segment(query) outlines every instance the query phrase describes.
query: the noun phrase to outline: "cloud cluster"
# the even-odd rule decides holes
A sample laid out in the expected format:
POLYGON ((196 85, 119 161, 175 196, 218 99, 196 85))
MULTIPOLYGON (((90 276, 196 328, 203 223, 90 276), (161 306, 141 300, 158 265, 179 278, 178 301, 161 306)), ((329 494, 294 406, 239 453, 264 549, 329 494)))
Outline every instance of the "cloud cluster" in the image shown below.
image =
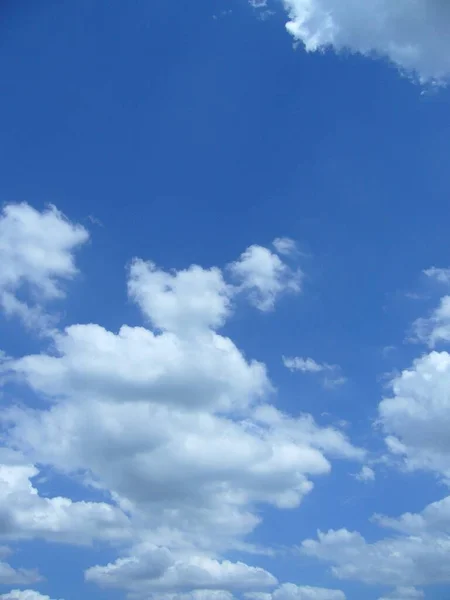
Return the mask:
POLYGON ((284 4, 289 16, 286 28, 293 37, 304 45, 307 51, 312 52, 332 48, 337 52, 348 51, 368 56, 377 55, 387 58, 401 70, 416 75, 421 82, 439 82, 447 80, 450 74, 450 5, 444 0, 367 0, 359 2, 352 0, 284 0, 284 4))
MULTIPOLYGON (((98 540, 122 546, 117 559, 106 565, 95 565, 86 572, 87 579, 104 587, 123 589, 135 598, 207 598, 227 599, 236 591, 264 591, 276 588, 277 578, 261 568, 227 560, 226 552, 233 549, 257 550, 245 540, 260 522, 264 504, 283 509, 296 508, 313 487, 313 478, 330 473, 331 459, 364 460, 364 451, 353 446, 342 432, 333 427, 320 427, 309 414, 285 415, 270 404, 275 393, 264 364, 247 358, 234 342, 220 331, 236 309, 236 299, 241 295, 262 312, 272 309, 282 294, 300 292, 300 271, 287 265, 280 256, 292 255, 293 245, 277 241, 279 254, 260 246, 251 246, 225 269, 193 266, 177 271, 164 270, 148 260, 133 259, 128 274, 128 297, 140 307, 146 326, 122 326, 116 333, 96 324, 78 324, 50 332, 50 345, 37 354, 2 360, 2 370, 11 384, 26 385, 38 400, 31 405, 10 405, 1 413, 3 441, 17 452, 0 454, 0 535, 9 539, 42 539, 64 543, 88 543, 98 540), (42 498, 32 481, 39 471, 35 465, 44 465, 106 493, 112 502, 74 502, 67 498, 42 498)), ((75 273, 73 252, 88 234, 66 221, 54 209, 40 214, 23 205, 19 211, 36 219, 49 218, 55 226, 56 241, 50 242, 53 229, 48 228, 45 243, 34 237, 34 249, 39 256, 39 246, 65 249, 63 268, 33 273, 32 285, 50 297, 61 293, 58 277, 75 273), (71 243, 61 241, 70 232, 71 243)), ((28 271, 23 267, 20 282, 27 282, 28 271)), ((22 242, 26 242, 27 230, 21 228, 22 242)), ((14 208, 7 208, 5 214, 14 214, 14 208)))

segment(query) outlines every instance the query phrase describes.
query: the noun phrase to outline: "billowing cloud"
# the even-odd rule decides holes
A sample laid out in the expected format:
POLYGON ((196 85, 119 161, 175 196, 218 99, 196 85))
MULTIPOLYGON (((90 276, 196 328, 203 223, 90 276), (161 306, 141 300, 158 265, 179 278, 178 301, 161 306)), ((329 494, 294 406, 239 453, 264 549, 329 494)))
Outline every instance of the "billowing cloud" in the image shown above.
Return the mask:
POLYGON ((312 52, 331 48, 338 52, 349 51, 367 56, 379 55, 388 59, 401 70, 416 74, 422 82, 447 80, 450 73, 450 5, 444 0, 367 0, 363 1, 345 0, 284 0, 284 4, 290 18, 286 26, 288 31, 293 37, 304 45, 307 51, 312 52))
POLYGON ((86 573, 86 579, 101 586, 123 589, 136 598, 147 598, 149 593, 158 592, 181 592, 185 590, 240 590, 273 588, 277 583, 276 578, 262 568, 252 567, 240 562, 220 561, 204 556, 175 556, 166 548, 149 547, 144 545, 133 549, 130 557, 120 558, 115 562, 104 566, 96 566, 89 569, 86 573))
MULTIPOLYGON (((96 565, 87 570, 86 579, 105 587, 123 589, 135 598, 178 598, 201 600, 208 593, 218 600, 229 600, 234 592, 272 591, 278 584, 274 576, 261 568, 225 559, 229 550, 258 551, 246 538, 263 519, 262 505, 271 505, 280 509, 296 508, 313 488, 313 479, 330 473, 332 458, 363 462, 366 452, 356 447, 335 427, 320 427, 309 414, 286 415, 270 404, 276 394, 263 364, 247 358, 231 339, 218 332, 236 309, 235 297, 241 293, 262 310, 272 309, 283 292, 299 292, 300 273, 287 266, 278 255, 261 246, 251 246, 228 269, 193 267, 178 271, 165 271, 150 261, 135 259, 128 270, 128 294, 141 309, 147 327, 123 326, 115 333, 97 324, 79 324, 49 333, 50 345, 37 354, 16 358, 2 357, 2 371, 12 386, 25 384, 38 400, 30 406, 10 405, 1 412, 2 442, 16 448, 15 452, 0 451, 0 536, 9 540, 41 539, 64 543, 87 544, 97 540, 118 545, 118 557, 107 565, 96 565), (105 493, 115 502, 76 502, 64 497, 41 497, 34 481, 40 470, 34 465, 43 465, 105 493)), ((75 272, 70 248, 86 239, 85 232, 67 223, 54 208, 46 216, 63 225, 59 236, 73 234, 72 245, 66 243, 65 267, 54 271, 69 276, 75 272)), ((48 277, 48 289, 42 284, 46 297, 58 296, 62 291, 53 270, 48 277)), ((281 254, 288 252, 287 240, 275 243, 281 254)), ((21 280, 34 283, 25 268, 21 280)), ((42 214, 31 212, 33 218, 42 218, 42 214)))
POLYGON ((74 260, 74 251, 88 240, 88 233, 83 227, 70 222, 53 206, 41 212, 24 203, 6 205, 0 216, 0 263, 2 267, 0 271, 0 306, 6 314, 19 316, 29 326, 45 327, 48 323, 48 318, 43 311, 42 306, 45 302, 65 296, 62 281, 72 279, 77 272, 74 260), (22 300, 25 293, 26 300, 22 300))
POLYGON ((335 531, 331 530, 326 533, 318 532, 318 540, 307 540, 302 543, 302 551, 306 554, 331 563, 333 575, 341 579, 349 579, 362 581, 369 584, 381 584, 398 586, 405 590, 405 586, 450 583, 450 566, 448 560, 450 549, 450 498, 429 505, 420 513, 415 514, 407 513, 396 519, 375 515, 374 519, 380 525, 393 530, 398 534, 369 544, 359 532, 353 532, 343 529, 335 531))
MULTIPOLYGON (((48 498, 40 496, 30 480, 40 472, 33 465, 25 463, 21 457, 15 453, 0 448, 0 538, 5 540, 37 539, 74 544, 90 544, 93 540, 114 541, 123 541, 129 538, 129 519, 117 508, 103 502, 74 502, 67 498, 61 497, 48 498)), ((5 583, 30 583, 36 579, 27 579, 26 573, 22 572, 23 578, 28 581, 11 581, 5 583)), ((13 577, 13 573, 4 566, 3 571, 0 565, 0 579, 8 573, 13 577)))
POLYGON ((395 376, 391 383, 392 395, 382 400, 379 406, 379 414, 380 422, 387 436, 386 441, 392 453, 405 459, 406 466, 411 469, 427 469, 437 472, 446 478, 450 478, 450 439, 448 433, 450 425, 450 355, 446 352, 433 351, 414 361, 412 367, 395 376))

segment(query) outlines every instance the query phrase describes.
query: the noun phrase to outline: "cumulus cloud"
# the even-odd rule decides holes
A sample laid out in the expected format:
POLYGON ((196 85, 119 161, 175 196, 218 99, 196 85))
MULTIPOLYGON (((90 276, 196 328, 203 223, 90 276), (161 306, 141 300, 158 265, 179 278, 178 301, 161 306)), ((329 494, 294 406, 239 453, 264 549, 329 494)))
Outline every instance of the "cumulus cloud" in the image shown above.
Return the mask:
POLYGON ((313 52, 331 48, 337 52, 349 51, 367 56, 377 55, 388 59, 402 71, 413 73, 422 82, 447 80, 450 74, 450 49, 448 40, 450 39, 450 8, 447 2, 440 0, 366 0, 362 3, 351 0, 284 0, 284 4, 289 16, 286 28, 293 37, 304 45, 307 51, 313 52))
POLYGON ((235 309, 234 300, 237 294, 246 294, 262 311, 271 308, 283 292, 299 290, 299 274, 291 270, 276 254, 259 246, 252 246, 228 269, 192 267, 178 271, 165 271, 150 261, 135 259, 128 270, 128 296, 141 308, 147 327, 123 326, 115 333, 97 324, 78 324, 51 333, 49 347, 39 353, 19 358, 3 358, 2 368, 12 384, 26 385, 38 400, 29 405, 7 406, 0 415, 3 441, 24 455, 0 456, 0 533, 9 539, 39 539, 80 544, 98 540, 121 545, 118 558, 107 565, 96 565, 86 572, 87 579, 105 587, 118 588, 138 597, 201 599, 209 592, 218 600, 229 599, 234 590, 255 591, 274 588, 278 581, 264 569, 225 559, 228 550, 253 551, 254 546, 245 539, 261 523, 263 504, 283 509, 296 508, 313 487, 313 479, 330 473, 332 458, 361 462, 366 455, 335 427, 320 427, 309 414, 286 415, 269 404, 276 394, 263 364, 246 357, 231 339, 218 332, 235 309), (108 493, 114 502, 74 502, 67 498, 43 498, 33 483, 41 463, 66 476, 82 475, 82 482, 108 493), (234 284, 226 281, 225 275, 233 277, 234 284))
POLYGON ((386 441, 392 453, 405 459, 406 466, 411 469, 426 469, 434 471, 446 478, 450 478, 450 439, 448 433, 450 425, 450 355, 446 352, 433 351, 414 361, 412 367, 395 376, 391 382, 392 395, 379 403, 379 419, 386 435, 386 441))
MULTIPOLYGON (((126 540, 129 536, 129 519, 117 508, 105 503, 85 502, 72 502, 69 498, 59 497, 49 498, 41 497, 30 480, 40 472, 32 465, 27 463, 17 454, 0 448, 0 538, 9 540, 28 539, 37 539, 74 544, 90 544, 93 540, 114 541, 126 540)), ((25 581, 11 581, 6 583, 29 583, 36 580, 35 574, 21 571, 25 581)), ((0 568, 0 578, 15 575, 6 567, 0 568)))
POLYGON ((299 586, 291 583, 283 584, 272 593, 257 592, 244 594, 246 599, 253 600, 345 600, 345 594, 340 590, 322 588, 307 586, 299 586))
POLYGON ((302 274, 300 270, 293 271, 282 261, 278 255, 263 246, 253 245, 244 252, 237 261, 229 265, 229 270, 234 279, 239 283, 239 289, 248 295, 250 302, 261 311, 269 311, 273 309, 276 301, 281 294, 288 292, 298 293, 301 289, 302 274))
POLYGON ((103 587, 119 588, 125 590, 135 598, 148 597, 148 593, 169 591, 175 592, 193 589, 198 591, 202 590, 242 590, 271 588, 277 584, 276 578, 262 568, 252 567, 240 562, 220 561, 204 556, 175 556, 168 549, 144 546, 133 549, 131 557, 120 558, 116 561, 105 566, 96 566, 89 569, 86 573, 86 579, 103 587))
POLYGON ((396 519, 375 514, 374 519, 380 526, 392 529, 397 534, 369 544, 360 533, 346 530, 331 530, 326 533, 318 532, 318 540, 305 540, 301 547, 303 553, 331 563, 333 573, 337 578, 357 580, 370 584, 397 585, 403 591, 405 586, 450 583, 450 567, 448 561, 448 555, 450 551, 450 498, 429 505, 419 514, 406 513, 396 519))
POLYGON ((153 263, 136 259, 131 265, 128 286, 130 297, 136 301, 141 308, 144 314, 157 329, 180 332, 216 329, 222 325, 230 311, 230 298, 234 289, 226 284, 220 270, 216 268, 207 270, 195 265, 186 270, 171 273, 158 269, 153 263))
POLYGON ((5 205, 0 217, 0 262, 2 266, 0 274, 0 304, 5 314, 19 316, 27 326, 45 327, 49 321, 42 308, 45 302, 65 296, 61 281, 72 279, 77 272, 74 260, 74 252, 88 240, 88 233, 83 227, 69 222, 53 205, 41 213, 26 203, 5 205))

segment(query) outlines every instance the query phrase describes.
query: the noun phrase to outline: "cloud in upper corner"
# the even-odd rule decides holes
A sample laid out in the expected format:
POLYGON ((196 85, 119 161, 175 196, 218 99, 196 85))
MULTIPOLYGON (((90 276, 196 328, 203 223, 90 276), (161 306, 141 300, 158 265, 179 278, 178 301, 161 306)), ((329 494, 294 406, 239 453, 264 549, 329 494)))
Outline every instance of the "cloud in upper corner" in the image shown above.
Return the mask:
POLYGON ((340 374, 340 366, 326 363, 320 363, 309 357, 305 358, 297 357, 283 357, 283 364, 292 372, 296 372, 316 374, 323 374, 323 383, 325 387, 332 388, 342 385, 346 382, 346 378, 340 374))
POLYGON ((366 0, 362 1, 346 0, 284 0, 284 5, 290 18, 285 27, 295 39, 303 44, 308 52, 321 51, 330 47, 337 52, 349 51, 370 57, 376 55, 386 58, 403 72, 411 73, 422 83, 446 81, 450 75, 450 4, 444 0, 366 0))

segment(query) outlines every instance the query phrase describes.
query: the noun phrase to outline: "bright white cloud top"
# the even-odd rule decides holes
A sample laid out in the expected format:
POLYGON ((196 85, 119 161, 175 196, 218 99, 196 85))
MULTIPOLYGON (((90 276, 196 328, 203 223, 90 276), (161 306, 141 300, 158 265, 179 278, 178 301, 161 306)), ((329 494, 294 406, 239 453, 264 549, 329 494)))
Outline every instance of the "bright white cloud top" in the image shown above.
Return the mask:
POLYGON ((401 70, 415 74, 423 82, 447 80, 450 75, 450 9, 447 2, 439 0, 367 0, 362 1, 344 0, 283 0, 290 19, 285 27, 294 38, 302 43, 309 52, 319 51, 331 48, 338 52, 348 51, 369 56, 376 54, 389 60, 401 70))

